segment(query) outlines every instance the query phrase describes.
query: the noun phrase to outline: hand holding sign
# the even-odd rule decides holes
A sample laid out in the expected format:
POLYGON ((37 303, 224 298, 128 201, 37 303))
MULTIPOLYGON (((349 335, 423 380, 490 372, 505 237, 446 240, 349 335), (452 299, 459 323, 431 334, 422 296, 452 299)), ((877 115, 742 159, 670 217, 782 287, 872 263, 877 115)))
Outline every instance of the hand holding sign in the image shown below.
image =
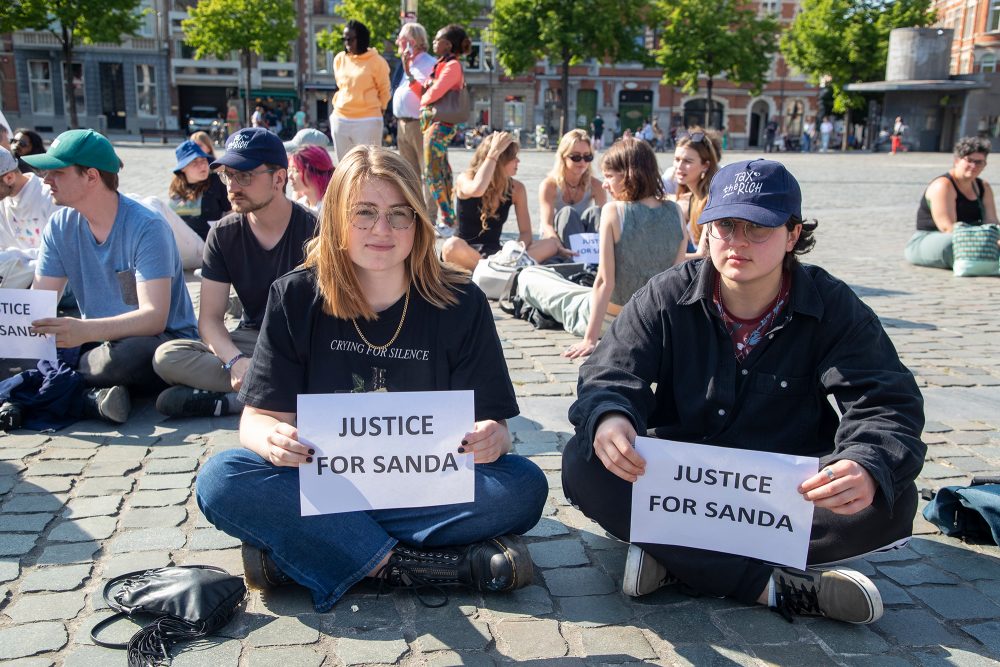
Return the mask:
POLYGON ((472 432, 467 433, 462 441, 462 446, 458 449, 459 453, 473 453, 475 463, 480 464, 491 463, 510 451, 512 442, 509 430, 505 425, 492 420, 487 420, 476 423, 472 432))
POLYGON ((630 420, 620 413, 610 413, 602 417, 595 434, 594 448, 595 453, 608 470, 617 476, 629 482, 635 482, 645 471, 645 461, 633 447, 637 434, 630 420))
POLYGON ((848 515, 854 514, 870 506, 874 499, 876 484, 870 473, 862 465, 850 460, 839 460, 823 468, 820 472, 806 480, 800 485, 798 491, 803 494, 805 499, 814 502, 816 506, 825 508, 837 514, 848 515))
POLYGON ((39 319, 32 322, 33 329, 40 334, 54 336, 56 348, 73 348, 92 341, 89 331, 89 323, 83 319, 68 317, 52 317, 39 319))
POLYGON ((576 253, 576 257, 577 261, 585 264, 599 264, 599 233, 579 233, 570 235, 569 239, 572 250, 576 253))

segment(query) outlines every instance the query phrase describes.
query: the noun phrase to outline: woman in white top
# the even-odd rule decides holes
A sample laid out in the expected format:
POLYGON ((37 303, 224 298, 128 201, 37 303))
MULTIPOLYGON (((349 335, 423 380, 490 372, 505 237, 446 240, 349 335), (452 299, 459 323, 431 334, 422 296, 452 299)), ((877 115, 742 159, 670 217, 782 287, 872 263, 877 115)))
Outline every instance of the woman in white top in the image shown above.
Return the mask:
POLYGON ((553 168, 540 185, 539 198, 541 222, 540 229, 541 238, 558 238, 565 249, 569 246, 569 235, 585 232, 596 232, 600 217, 600 208, 606 201, 606 195, 599 180, 592 173, 593 152, 589 135, 583 129, 575 129, 565 134, 559 143, 553 168))

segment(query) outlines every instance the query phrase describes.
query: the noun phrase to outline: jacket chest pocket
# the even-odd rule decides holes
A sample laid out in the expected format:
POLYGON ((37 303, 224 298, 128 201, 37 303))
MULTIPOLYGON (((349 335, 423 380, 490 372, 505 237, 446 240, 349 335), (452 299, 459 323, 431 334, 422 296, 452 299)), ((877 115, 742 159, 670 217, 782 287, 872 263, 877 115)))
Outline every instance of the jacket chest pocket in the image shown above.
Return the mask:
POLYGON ((809 377, 795 377, 783 375, 777 375, 762 373, 753 373, 750 387, 752 392, 777 396, 803 396, 809 394, 813 387, 813 380, 809 377))

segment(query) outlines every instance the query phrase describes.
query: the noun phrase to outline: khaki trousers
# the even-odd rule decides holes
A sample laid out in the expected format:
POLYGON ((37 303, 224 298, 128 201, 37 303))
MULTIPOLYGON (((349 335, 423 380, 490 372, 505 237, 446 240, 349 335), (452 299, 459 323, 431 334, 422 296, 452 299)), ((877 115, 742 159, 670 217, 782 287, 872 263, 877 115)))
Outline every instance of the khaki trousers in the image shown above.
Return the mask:
POLYGON ((424 171, 423 142, 423 136, 421 132, 419 119, 405 119, 399 118, 397 125, 397 144, 401 156, 416 169, 423 185, 426 208, 433 223, 437 212, 437 207, 423 176, 424 171))
MULTIPOLYGON (((158 347, 153 358, 153 368, 159 377, 171 385, 182 385, 198 389, 219 392, 233 392, 230 373, 222 368, 224 362, 217 357, 206 344, 198 340, 177 339, 163 344, 158 347)), ((238 328, 231 332, 232 341, 244 356, 252 357, 259 333, 256 329, 238 328)))

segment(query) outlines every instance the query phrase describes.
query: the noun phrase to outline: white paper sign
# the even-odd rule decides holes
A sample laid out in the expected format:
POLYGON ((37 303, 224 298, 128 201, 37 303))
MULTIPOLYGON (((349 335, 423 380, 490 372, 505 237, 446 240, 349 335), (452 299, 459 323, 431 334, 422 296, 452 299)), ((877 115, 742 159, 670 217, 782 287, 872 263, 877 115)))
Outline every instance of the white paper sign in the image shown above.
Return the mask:
POLYGON ((299 466, 301 516, 365 510, 433 506, 474 501, 474 455, 458 453, 462 438, 475 426, 473 391, 436 391, 432 392, 390 392, 299 395, 297 406, 298 440, 314 449, 313 462, 299 466))
POLYGON ((797 486, 818 471, 818 458, 728 448, 638 437, 635 443, 636 450, 646 461, 646 471, 633 486, 631 529, 631 541, 684 546, 747 556, 803 569, 806 565, 814 506, 797 492, 797 486))
POLYGON ((579 233, 570 235, 569 239, 571 248, 576 254, 575 261, 587 264, 599 264, 599 233, 579 233))
POLYGON ((4 358, 15 359, 43 359, 56 362, 56 350, 55 335, 31 334, 31 322, 39 319, 57 317, 57 292, 49 290, 9 289, 0 289, 0 349, 4 358))

